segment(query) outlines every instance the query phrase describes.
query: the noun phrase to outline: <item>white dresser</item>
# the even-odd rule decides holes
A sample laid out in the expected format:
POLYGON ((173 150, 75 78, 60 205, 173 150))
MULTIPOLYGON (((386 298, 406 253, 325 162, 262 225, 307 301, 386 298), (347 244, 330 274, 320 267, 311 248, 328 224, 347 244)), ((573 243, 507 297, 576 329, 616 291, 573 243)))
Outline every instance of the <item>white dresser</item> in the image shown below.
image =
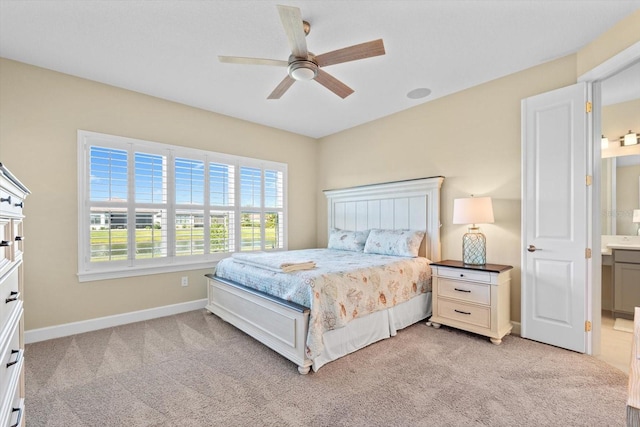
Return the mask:
POLYGON ((24 217, 22 213, 26 196, 30 194, 29 190, 0 162, 0 364, 0 427, 16 427, 24 425, 24 366, 23 313, 23 221, 24 217))

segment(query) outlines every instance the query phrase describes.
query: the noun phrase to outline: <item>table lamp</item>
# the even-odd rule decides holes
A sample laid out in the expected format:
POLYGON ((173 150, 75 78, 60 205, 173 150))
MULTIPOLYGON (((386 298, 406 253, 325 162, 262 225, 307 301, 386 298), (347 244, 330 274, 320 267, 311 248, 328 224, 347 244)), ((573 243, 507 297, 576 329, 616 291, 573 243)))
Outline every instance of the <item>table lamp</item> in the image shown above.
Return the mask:
POLYGON ((453 224, 469 224, 468 232, 463 235, 463 260, 464 264, 475 265, 482 265, 486 264, 486 238, 479 230, 476 224, 493 223, 494 219, 491 197, 471 197, 467 198, 454 199, 453 218, 453 224))

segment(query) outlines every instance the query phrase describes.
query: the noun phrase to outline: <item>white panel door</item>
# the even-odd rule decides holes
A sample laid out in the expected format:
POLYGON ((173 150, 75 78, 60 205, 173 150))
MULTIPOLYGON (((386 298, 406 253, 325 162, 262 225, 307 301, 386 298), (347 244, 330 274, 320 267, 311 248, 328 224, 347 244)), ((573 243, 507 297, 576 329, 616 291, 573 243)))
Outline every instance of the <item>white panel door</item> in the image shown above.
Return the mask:
POLYGON ((522 100, 523 154, 522 240, 523 244, 521 292, 522 298, 521 331, 522 337, 581 352, 586 352, 587 335, 585 331, 588 264, 586 258, 588 217, 587 154, 587 114, 586 110, 587 92, 586 84, 582 83, 522 100))

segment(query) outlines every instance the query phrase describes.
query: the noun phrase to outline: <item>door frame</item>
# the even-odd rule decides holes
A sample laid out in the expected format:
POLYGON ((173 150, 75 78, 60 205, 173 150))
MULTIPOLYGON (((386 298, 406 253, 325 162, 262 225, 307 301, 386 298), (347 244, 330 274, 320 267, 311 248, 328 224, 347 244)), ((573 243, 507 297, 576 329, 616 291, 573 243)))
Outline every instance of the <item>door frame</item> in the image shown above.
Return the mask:
POLYGON ((601 135, 601 82, 636 62, 640 60, 640 40, 579 77, 577 82, 586 82, 590 92, 588 96, 592 101, 592 113, 589 118, 587 138, 588 147, 591 147, 587 169, 591 171, 592 178, 592 194, 590 202, 591 208, 588 213, 588 219, 587 240, 592 248, 591 271, 587 284, 587 320, 591 321, 592 327, 591 334, 587 334, 587 354, 594 355, 599 355, 601 351, 601 290, 602 284, 601 232, 602 228, 601 215, 596 214, 601 210, 601 161, 601 145, 597 136, 601 135))

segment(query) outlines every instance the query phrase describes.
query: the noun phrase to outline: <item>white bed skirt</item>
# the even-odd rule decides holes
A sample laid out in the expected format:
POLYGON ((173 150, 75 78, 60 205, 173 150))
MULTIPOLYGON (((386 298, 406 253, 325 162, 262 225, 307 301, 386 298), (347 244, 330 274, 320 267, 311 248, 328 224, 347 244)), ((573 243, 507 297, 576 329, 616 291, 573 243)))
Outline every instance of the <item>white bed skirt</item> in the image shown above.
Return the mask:
POLYGON ((346 327, 329 331, 323 335, 324 347, 322 354, 313 360, 312 368, 315 372, 324 365, 346 355, 376 342, 396 335, 397 331, 429 317, 431 313, 431 292, 414 297, 410 300, 383 311, 374 312, 364 317, 350 321, 346 327))
POLYGON ((325 364, 381 340, 396 335, 397 331, 431 316, 432 292, 418 295, 407 301, 385 310, 372 313, 349 322, 345 327, 325 332, 323 336, 323 353, 313 360, 306 358, 306 344, 310 309, 216 277, 212 274, 207 274, 208 282, 208 303, 205 308, 298 365, 298 371, 302 374, 308 373, 310 369, 316 371, 325 364))

